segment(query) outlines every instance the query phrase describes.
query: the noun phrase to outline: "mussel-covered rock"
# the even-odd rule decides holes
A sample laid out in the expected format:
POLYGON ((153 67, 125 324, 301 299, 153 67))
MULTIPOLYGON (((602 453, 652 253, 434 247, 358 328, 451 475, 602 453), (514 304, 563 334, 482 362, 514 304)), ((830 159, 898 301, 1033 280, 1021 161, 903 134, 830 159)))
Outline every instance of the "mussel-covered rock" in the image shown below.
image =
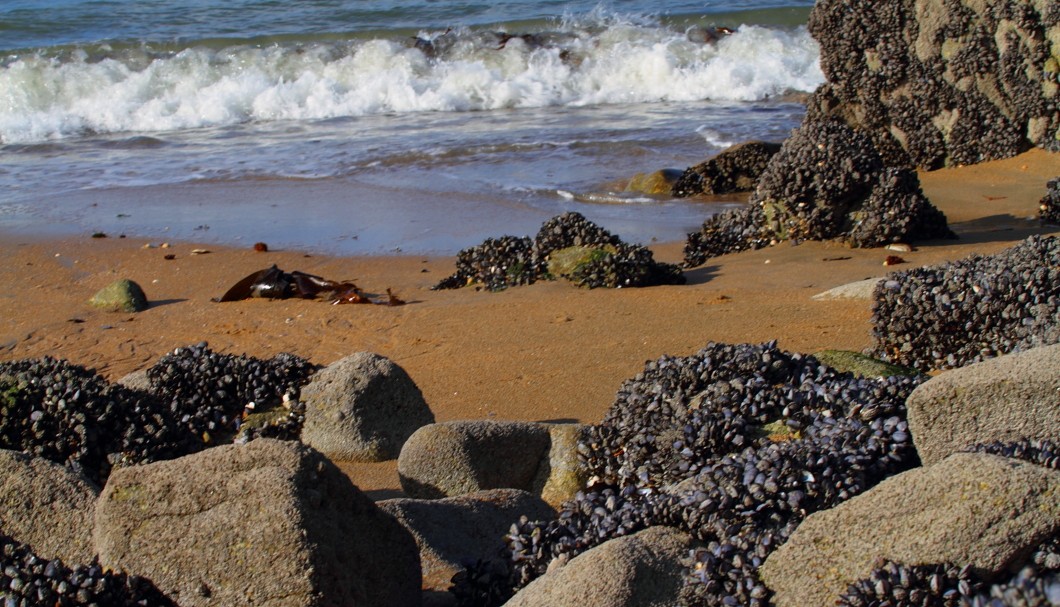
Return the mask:
POLYGON ((508 533, 509 561, 476 578, 484 585, 480 593, 464 588, 465 596, 482 596, 499 587, 500 569, 517 589, 600 543, 658 525, 674 526, 702 543, 685 558, 685 582, 679 605, 768 605, 771 593, 758 578, 758 568, 808 514, 835 506, 918 462, 904 418, 904 398, 922 378, 898 377, 867 379, 830 369, 813 358, 781 351, 774 344, 740 345, 711 344, 695 355, 683 358, 665 357, 647 364, 644 372, 624 384, 602 424, 587 429, 577 449, 585 465, 594 476, 588 489, 562 505, 555 520, 533 521, 523 518, 508 533))
POLYGON ((569 212, 546 221, 534 239, 509 236, 484 241, 482 245, 463 250, 457 255, 457 272, 436 284, 434 289, 449 289, 478 284, 494 291, 561 275, 581 286, 596 288, 644 287, 665 284, 683 284, 685 279, 680 269, 675 265, 655 261, 652 252, 642 246, 628 244, 577 213, 569 212), (559 273, 551 268, 551 254, 575 247, 581 251, 580 264, 564 265, 559 273))
POLYGON ((248 436, 260 435, 283 437, 292 434, 297 437, 294 428, 282 429, 293 424, 300 431, 301 412, 298 403, 301 388, 318 367, 295 355, 281 353, 267 360, 241 355, 222 354, 212 351, 204 341, 196 345, 179 348, 161 358, 146 371, 152 394, 164 402, 181 424, 206 443, 213 443, 240 432, 244 414, 259 413, 281 406, 288 412, 272 418, 272 430, 263 430, 261 426, 250 426, 248 436))
POLYGON ((1051 180, 1047 183, 1047 192, 1040 202, 1040 207, 1039 216, 1042 224, 1060 225, 1060 176, 1058 178, 1051 180))
POLYGON ((953 368, 1018 350, 1060 342, 1060 243, 1057 238, 1033 236, 1013 247, 991 256, 973 256, 950 263, 895 273, 876 287, 872 318, 874 349, 881 358, 922 370, 953 368))
POLYGON ((163 607, 177 607, 174 603, 145 578, 103 568, 96 561, 66 565, 60 558, 50 559, 35 554, 33 548, 0 533, 0 596, 5 599, 7 607, 94 605, 120 607, 138 607, 144 605, 163 607))
POLYGON ((173 458, 200 449, 201 444, 169 406, 151 395, 109 383, 91 369, 48 357, 0 363, 0 447, 18 451, 66 465, 102 486, 114 465, 147 462, 173 458))
POLYGON ((719 194, 751 191, 772 156, 780 150, 780 144, 757 141, 751 141, 731 146, 708 160, 685 170, 672 188, 672 196, 680 198, 704 194, 719 194))

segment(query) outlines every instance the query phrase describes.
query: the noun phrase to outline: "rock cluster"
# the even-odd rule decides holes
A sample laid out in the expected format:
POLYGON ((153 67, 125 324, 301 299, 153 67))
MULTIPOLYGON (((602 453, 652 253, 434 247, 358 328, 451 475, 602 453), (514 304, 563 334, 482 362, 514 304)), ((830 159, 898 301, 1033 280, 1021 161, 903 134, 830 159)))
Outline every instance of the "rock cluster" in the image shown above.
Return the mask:
POLYGON ((707 195, 751 191, 770 160, 780 149, 780 144, 757 141, 752 141, 731 146, 709 160, 688 168, 681 175, 673 186, 671 192, 674 197, 681 198, 703 194, 707 195))
POLYGON ((494 291, 556 277, 550 257, 553 253, 576 247, 584 248, 582 258, 566 271, 564 277, 578 285, 590 288, 644 287, 665 284, 683 284, 685 279, 680 269, 674 265, 655 261, 652 252, 643 246, 628 244, 575 212, 569 212, 546 221, 535 238, 507 236, 488 239, 478 246, 462 250, 457 257, 456 272, 438 283, 434 289, 451 289, 477 284, 494 291))
POLYGON ((876 288, 872 317, 874 349, 881 358, 922 370, 951 368, 1018 350, 1060 342, 1060 242, 1054 237, 1033 236, 1011 248, 991 256, 975 256, 938 266, 919 268, 893 274, 876 288))
POLYGON ((1042 223, 1045 224, 1060 225, 1060 176, 1058 178, 1051 180, 1047 183, 1047 192, 1040 202, 1040 207, 1039 216, 1042 223))
POLYGON ((1060 145, 1060 84, 1057 63, 1060 52, 1060 12, 1054 2, 995 0, 989 2, 916 0, 854 4, 839 0, 818 1, 810 17, 809 30, 821 45, 821 66, 828 82, 816 92, 810 104, 809 122, 826 115, 837 117, 870 138, 888 166, 914 165, 927 168, 972 163, 1013 156, 1032 145, 1056 150, 1060 145))
POLYGON ((595 485, 562 507, 556 519, 548 521, 519 520, 507 535, 510 562, 474 579, 495 592, 506 576, 510 585, 521 588, 550 569, 609 539, 628 535, 648 527, 666 524, 684 531, 703 544, 688 557, 681 603, 767 605, 770 593, 757 577, 757 569, 808 513, 832 506, 862 492, 888 476, 917 464, 904 417, 903 399, 921 379, 903 377, 870 380, 836 372, 811 358, 781 351, 773 344, 732 346, 713 343, 698 354, 684 358, 666 357, 648 364, 644 372, 625 384, 603 423, 592 429, 578 447, 595 485))

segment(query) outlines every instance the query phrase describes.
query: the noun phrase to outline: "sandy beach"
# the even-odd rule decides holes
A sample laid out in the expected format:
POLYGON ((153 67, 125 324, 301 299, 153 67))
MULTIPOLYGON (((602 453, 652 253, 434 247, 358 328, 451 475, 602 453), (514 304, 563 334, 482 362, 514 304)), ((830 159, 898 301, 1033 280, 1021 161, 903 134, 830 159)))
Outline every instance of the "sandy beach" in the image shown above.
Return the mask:
MULTIPOLYGON (((455 269, 453 257, 402 256, 337 258, 290 250, 259 252, 185 242, 146 241, 132 235, 54 239, 16 233, 0 233, 2 289, 0 295, 0 361, 51 355, 93 368, 111 381, 147 366, 174 348, 207 340, 213 350, 264 357, 287 351, 324 365, 357 351, 373 351, 395 360, 416 381, 438 420, 472 419, 595 422, 601 419, 622 381, 636 374, 647 359, 691 354, 710 342, 777 342, 782 349, 810 353, 823 349, 863 350, 871 345, 870 303, 863 300, 813 301, 811 296, 836 286, 904 269, 998 251, 1030 235, 1056 233, 1060 228, 1039 226, 1037 211, 1047 181, 1060 173, 1060 155, 1034 149, 1015 158, 978 165, 920 173, 924 192, 946 215, 960 240, 919 243, 900 266, 884 267, 885 249, 850 249, 838 243, 811 242, 725 256, 687 272, 688 285, 624 290, 583 290, 564 282, 541 283, 494 293, 469 289, 431 292, 430 287, 455 269), (242 277, 273 264, 338 280, 353 280, 368 293, 381 294, 388 288, 409 304, 399 307, 358 305, 336 306, 313 300, 250 300, 223 304, 211 302, 242 277), (143 286, 152 306, 139 314, 102 313, 85 303, 94 292, 118 278, 129 278, 143 286)), ((345 467, 357 484, 379 498, 398 492, 394 462, 345 467)), ((679 262, 683 242, 652 245, 657 260, 679 262)))

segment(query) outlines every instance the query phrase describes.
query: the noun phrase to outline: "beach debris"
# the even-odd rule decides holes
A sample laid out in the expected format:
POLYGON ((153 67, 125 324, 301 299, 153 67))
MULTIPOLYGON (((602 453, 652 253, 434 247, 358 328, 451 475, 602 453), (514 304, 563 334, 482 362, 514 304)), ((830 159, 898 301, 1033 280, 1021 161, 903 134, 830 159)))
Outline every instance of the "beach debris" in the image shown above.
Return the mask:
POLYGON ((90 236, 94 239, 100 239, 107 238, 107 234, 103 232, 95 232, 90 236))
POLYGON ((148 309, 148 301, 141 287, 134 281, 127 279, 121 279, 110 284, 99 291, 90 298, 88 302, 93 307, 104 311, 115 312, 139 312, 148 309))
POLYGON ((958 367, 1007 353, 1060 342, 1060 241, 1054 237, 1033 236, 993 256, 973 256, 954 262, 892 274, 893 287, 876 290, 872 316, 874 349, 877 357, 922 371, 958 367))
POLYGON ((432 289, 452 289, 472 285, 482 285, 492 291, 502 290, 510 286, 531 284, 539 280, 554 279, 559 275, 553 264, 561 259, 578 258, 581 262, 563 270, 562 276, 579 286, 613 288, 684 284, 685 278, 680 268, 675 265, 655 261, 652 252, 643 246, 628 244, 574 211, 553 218, 544 223, 535 238, 508 236, 487 239, 481 245, 460 251, 457 260, 457 271, 436 284, 432 289))
POLYGON ((174 254, 166 254, 162 257, 166 260, 172 260, 176 259, 176 255, 174 254))
POLYGON ((268 245, 263 242, 257 242, 253 245, 253 249, 257 252, 268 252, 268 245))
POLYGON ((906 260, 899 256, 892 255, 888 255, 884 260, 882 265, 887 266, 891 266, 906 263, 906 260))
POLYGON ((913 249, 910 245, 903 243, 893 243, 886 246, 885 249, 890 251, 904 253, 908 253, 913 251, 913 249))
POLYGON ((203 255, 211 253, 211 251, 207 249, 204 249, 199 248, 195 249, 191 249, 190 254, 195 255, 203 255))
POLYGON ((334 305, 343 304, 369 304, 373 303, 390 306, 404 305, 406 302, 396 297, 388 287, 387 292, 387 299, 375 301, 351 281, 335 281, 299 271, 286 272, 280 269, 275 264, 268 268, 252 273, 235 284, 222 297, 212 300, 216 302, 228 302, 254 298, 282 299, 293 298, 313 299, 318 298, 328 301, 334 305))

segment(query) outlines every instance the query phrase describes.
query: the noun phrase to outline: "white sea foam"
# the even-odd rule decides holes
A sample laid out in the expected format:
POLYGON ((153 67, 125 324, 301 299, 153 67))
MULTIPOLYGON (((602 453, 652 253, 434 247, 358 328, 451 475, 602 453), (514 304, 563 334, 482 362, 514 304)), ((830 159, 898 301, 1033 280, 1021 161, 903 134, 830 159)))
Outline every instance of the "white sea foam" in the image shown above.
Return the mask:
POLYGON ((426 53, 406 41, 381 39, 261 46, 245 45, 216 49, 197 46, 173 53, 152 53, 144 49, 117 51, 96 56, 83 52, 58 57, 39 55, 10 58, 0 65, 0 143, 26 143, 73 137, 94 133, 163 132, 257 121, 308 120, 395 113, 472 111, 511 108, 706 100, 754 101, 791 91, 810 91, 823 81, 816 44, 803 28, 795 31, 746 26, 712 46, 690 42, 682 33, 657 26, 614 20, 600 27, 571 24, 548 40, 512 38, 503 43, 480 32, 434 33, 436 53, 426 53))

